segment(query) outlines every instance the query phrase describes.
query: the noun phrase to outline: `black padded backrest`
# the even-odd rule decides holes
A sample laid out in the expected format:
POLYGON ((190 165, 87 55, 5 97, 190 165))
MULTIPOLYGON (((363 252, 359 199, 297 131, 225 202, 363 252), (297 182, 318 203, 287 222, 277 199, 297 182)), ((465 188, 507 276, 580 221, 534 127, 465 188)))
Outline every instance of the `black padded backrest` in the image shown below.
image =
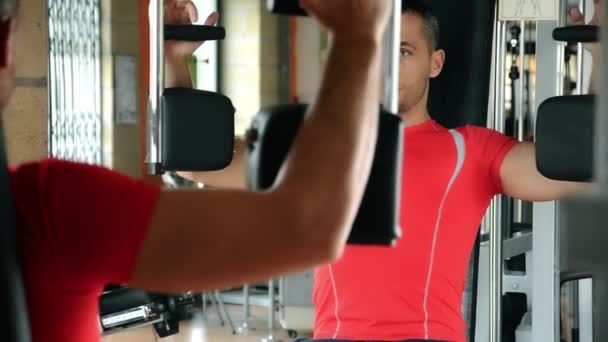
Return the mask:
POLYGON ((594 123, 595 109, 594 102, 596 98, 592 95, 583 95, 581 96, 563 96, 550 98, 541 104, 538 110, 536 128, 536 147, 537 151, 536 160, 538 169, 544 176, 554 180, 573 181, 588 181, 592 180, 593 160, 594 123))
POLYGON ((471 0, 465 1, 443 0, 427 0, 426 2, 437 16, 440 22, 440 32, 439 47, 446 51, 446 60, 444 69, 439 77, 431 81, 429 104, 430 114, 441 124, 449 128, 459 127, 468 124, 486 127, 490 82, 495 0, 471 0))
POLYGON ((9 342, 26 342, 31 340, 29 332, 25 296, 21 276, 16 245, 15 219, 13 205, 10 190, 4 140, 1 116, 0 119, 0 308, 2 312, 0 323, 1 340, 9 342))

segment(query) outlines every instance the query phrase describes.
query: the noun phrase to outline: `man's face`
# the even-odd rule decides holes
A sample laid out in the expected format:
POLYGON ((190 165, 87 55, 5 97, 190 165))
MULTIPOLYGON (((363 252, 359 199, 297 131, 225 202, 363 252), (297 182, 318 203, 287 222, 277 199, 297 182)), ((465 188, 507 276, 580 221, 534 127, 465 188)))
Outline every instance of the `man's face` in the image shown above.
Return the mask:
POLYGON ((15 35, 15 29, 16 27, 14 19, 2 19, 0 22, 0 111, 4 110, 11 96, 14 86, 14 74, 15 70, 14 61, 15 41, 14 43, 15 35))
POLYGON ((426 96, 430 79, 438 76, 442 69, 445 56, 443 50, 433 51, 424 31, 423 19, 418 15, 410 13, 406 13, 402 15, 400 72, 399 93, 399 113, 406 113, 413 107, 422 101, 426 101, 426 96))

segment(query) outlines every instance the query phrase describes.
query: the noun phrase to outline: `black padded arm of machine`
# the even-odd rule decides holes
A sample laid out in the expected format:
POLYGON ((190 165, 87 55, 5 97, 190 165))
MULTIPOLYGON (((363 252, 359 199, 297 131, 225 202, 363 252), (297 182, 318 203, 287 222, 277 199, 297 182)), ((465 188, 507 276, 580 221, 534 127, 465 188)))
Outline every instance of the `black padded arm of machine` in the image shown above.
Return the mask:
POLYGON ((233 158, 234 142, 234 121, 235 109, 230 99, 222 94, 190 88, 166 88, 162 100, 164 114, 161 118, 163 139, 161 146, 164 156, 163 167, 164 171, 210 171, 221 170, 230 164, 233 158))
POLYGON ((588 25, 584 26, 571 26, 567 27, 557 28, 553 31, 553 37, 556 41, 567 42, 578 42, 582 43, 597 42, 599 38, 599 27, 595 26, 588 25))
POLYGON ((553 97, 542 103, 538 110, 536 129, 536 161, 538 169, 545 177, 556 180, 565 181, 591 181, 593 174, 594 106, 595 97, 591 95, 584 95, 580 96, 573 96, 553 97))
POLYGON ((0 310, 2 310, 2 318, 0 322, 0 330, 2 334, 2 341, 13 342, 27 342, 31 340, 27 315, 27 310, 19 263, 19 259, 16 246, 17 245, 14 210, 10 190, 2 125, 2 120, 0 119, 0 232, 0 310))
POLYGON ((272 13, 282 15, 303 16, 307 16, 307 12, 299 6, 299 0, 267 0, 267 9, 272 13))
POLYGON ((165 40, 182 41, 197 41, 220 40, 224 39, 226 35, 225 29, 221 27, 201 25, 165 25, 165 40))
MULTIPOLYGON (((162 133, 161 147, 162 165, 160 169, 154 168, 153 174, 159 174, 166 171, 216 171, 224 168, 232 162, 234 147, 234 119, 235 109, 230 99, 226 96, 219 93, 188 88, 166 88, 163 93, 162 98, 161 124, 160 129, 162 133)), ((165 30, 165 40, 188 41, 223 40, 226 35, 225 29, 221 27, 201 25, 166 25, 165 30)))
MULTIPOLYGON (((348 244, 367 245, 392 245, 400 236, 398 216, 399 212, 403 130, 402 121, 398 116, 382 111, 380 115, 380 126, 373 165, 364 196, 348 240, 348 244)), ((248 151, 247 163, 248 185, 251 190, 262 191, 271 187, 286 157, 306 111, 307 105, 283 105, 263 110, 254 117, 251 128, 247 135, 248 151)))

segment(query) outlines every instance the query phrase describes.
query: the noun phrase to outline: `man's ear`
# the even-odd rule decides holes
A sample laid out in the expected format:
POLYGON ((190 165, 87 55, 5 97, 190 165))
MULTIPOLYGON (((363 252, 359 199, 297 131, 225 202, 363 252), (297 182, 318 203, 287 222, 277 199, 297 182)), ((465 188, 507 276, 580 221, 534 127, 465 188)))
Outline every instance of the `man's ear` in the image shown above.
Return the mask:
POLYGON ((430 78, 435 78, 440 75, 441 71, 442 72, 445 61, 446 55, 444 50, 442 49, 438 49, 432 53, 431 60, 431 71, 430 78))
POLYGON ((4 18, 0 20, 0 68, 5 68, 13 64, 13 36, 15 32, 15 20, 11 18, 4 18))

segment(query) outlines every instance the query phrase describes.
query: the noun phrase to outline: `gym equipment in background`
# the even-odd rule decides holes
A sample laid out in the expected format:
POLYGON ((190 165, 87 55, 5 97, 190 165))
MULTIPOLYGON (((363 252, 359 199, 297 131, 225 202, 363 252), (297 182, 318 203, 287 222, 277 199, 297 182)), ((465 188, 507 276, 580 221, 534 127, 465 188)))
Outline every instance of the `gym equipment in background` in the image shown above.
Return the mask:
MULTIPOLYGON (((594 341, 602 340, 608 333, 608 326, 604 322, 608 314, 608 251, 605 246, 608 235, 605 225, 608 220, 608 165, 607 151, 608 139, 606 134, 608 127, 608 98, 601 96, 597 98, 597 105, 593 96, 571 96, 548 99, 543 105, 545 109, 539 112, 538 136, 544 138, 544 148, 538 151, 537 162, 541 171, 548 177, 568 181, 577 181, 594 179, 595 183, 591 191, 573 196, 561 201, 557 218, 559 250, 558 275, 560 286, 568 281, 592 278, 592 337, 594 341), (563 144, 557 141, 563 139, 563 144)), ((596 41, 598 28, 588 26, 576 28, 560 28, 554 32, 555 39, 583 42, 596 41)), ((602 33, 603 40, 601 57, 605 62, 608 49, 608 27, 604 27, 602 33)), ((605 94, 608 84, 608 70, 602 71, 601 91, 605 94)), ((608 10, 608 3, 603 3, 603 11, 608 10)))
MULTIPOLYGON (((393 0, 394 12, 385 36, 385 55, 384 53, 385 83, 383 105, 379 111, 380 115, 379 133, 373 165, 362 203, 348 240, 349 244, 392 246, 401 235, 399 216, 401 184, 401 171, 404 129, 402 121, 398 116, 398 79, 400 35, 401 29, 401 1, 393 0)), ((273 107, 264 109, 255 116, 247 135, 248 183, 249 188, 256 191, 266 190, 273 185, 277 174, 286 156, 307 108, 307 104, 293 104, 273 107)), ((267 7, 270 12, 281 15, 305 15, 297 1, 267 1, 267 7)))
POLYGON ((164 25, 164 0, 152 0, 150 4, 150 87, 147 117, 147 156, 146 163, 149 175, 159 175, 167 171, 213 171, 220 170, 228 166, 232 160, 234 148, 234 118, 235 110, 230 99, 219 93, 187 88, 173 88, 165 89, 164 64, 164 40, 185 41, 221 40, 225 38, 225 30, 221 27, 198 25, 164 25))
POLYGON ((153 324, 154 329, 160 338, 162 338, 179 333, 179 322, 188 318, 190 311, 194 305, 194 296, 189 293, 173 296, 151 293, 141 290, 129 288, 124 286, 107 286, 100 300, 100 319, 102 330, 102 334, 107 335, 153 324))
MULTIPOLYGON (((234 138, 234 109, 229 98, 221 94, 189 88, 164 88, 164 51, 162 42, 167 40, 188 41, 221 40, 225 38, 225 31, 222 27, 189 25, 164 25, 163 0, 152 0, 150 4, 151 86, 148 113, 148 157, 147 163, 149 174, 161 174, 167 171, 203 171, 218 170, 227 166, 232 159, 234 138)), ((194 296, 188 293, 177 295, 168 295, 152 293, 123 286, 108 286, 100 298, 100 318, 103 334, 109 334, 147 325, 153 325, 160 338, 179 333, 179 321, 186 318, 186 313, 194 304, 194 296)))
MULTIPOLYGON (((366 190, 350 236, 348 242, 352 244, 392 245, 399 236, 398 225, 399 203, 401 168, 401 142, 403 129, 401 121, 397 116, 383 110, 380 115, 378 138, 374 162, 366 190)), ((247 138, 248 164, 248 185, 250 189, 257 191, 267 190, 274 184, 276 176, 280 169, 289 151, 293 138, 297 133, 300 124, 307 109, 307 105, 286 105, 274 107, 261 111, 255 116, 247 138)))

